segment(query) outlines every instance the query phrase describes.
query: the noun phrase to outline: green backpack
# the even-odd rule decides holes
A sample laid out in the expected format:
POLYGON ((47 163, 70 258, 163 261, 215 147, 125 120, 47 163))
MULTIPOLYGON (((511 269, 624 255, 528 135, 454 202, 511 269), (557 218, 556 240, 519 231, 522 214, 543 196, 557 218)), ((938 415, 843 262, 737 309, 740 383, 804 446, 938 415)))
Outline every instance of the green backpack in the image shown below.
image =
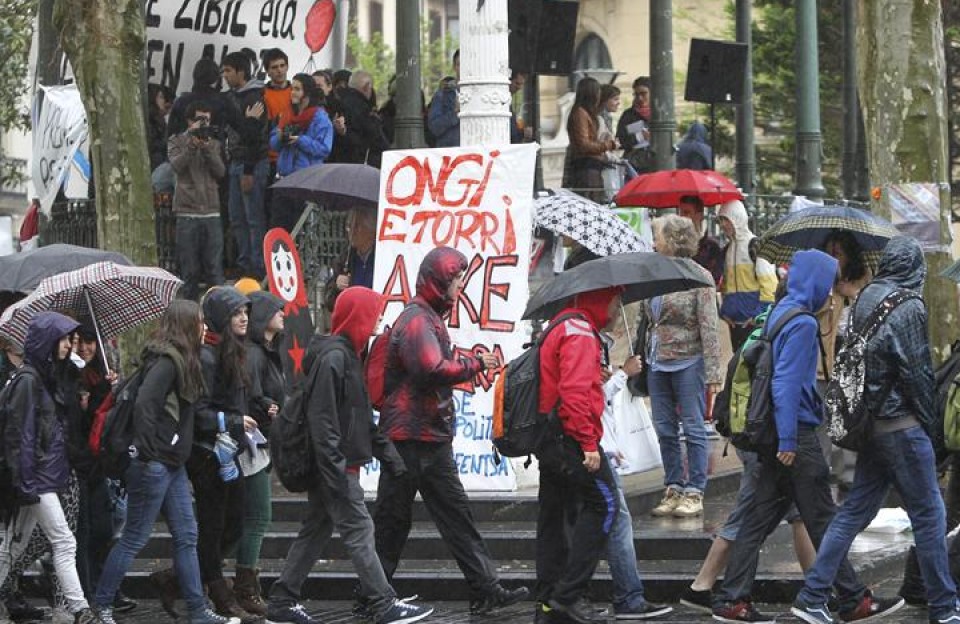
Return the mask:
POLYGON ((715 397, 713 412, 713 418, 717 432, 723 437, 730 438, 735 434, 744 433, 747 417, 747 410, 750 397, 752 380, 749 367, 740 355, 744 349, 757 340, 762 334, 763 326, 769 313, 769 309, 755 319, 755 327, 739 350, 735 352, 729 363, 722 391, 715 397))
POLYGON ((933 423, 929 430, 940 460, 947 453, 960 451, 960 341, 954 343, 951 351, 951 355, 935 372, 937 406, 935 415, 943 421, 933 423))

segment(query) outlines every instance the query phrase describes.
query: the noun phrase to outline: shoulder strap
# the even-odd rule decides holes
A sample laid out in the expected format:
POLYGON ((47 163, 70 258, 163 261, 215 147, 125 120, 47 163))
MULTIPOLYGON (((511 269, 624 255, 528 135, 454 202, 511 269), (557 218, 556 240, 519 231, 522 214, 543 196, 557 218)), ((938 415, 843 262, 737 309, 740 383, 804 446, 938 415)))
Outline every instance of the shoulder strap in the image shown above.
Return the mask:
POLYGON ((900 305, 905 302, 912 299, 921 299, 917 294, 904 290, 899 289, 890 293, 883 298, 871 312, 864 325, 856 334, 866 341, 870 340, 891 313, 900 305))
MULTIPOLYGON (((555 328, 563 324, 567 320, 575 318, 586 321, 585 315, 575 312, 569 312, 561 315, 552 320, 542 332, 538 340, 538 345, 542 345, 549 333, 555 328)), ((596 336, 596 331, 593 332, 596 336)))
POLYGON ((783 313, 783 314, 776 322, 771 325, 768 324, 764 326, 763 336, 772 342, 787 323, 794 318, 798 316, 805 315, 812 317, 816 322, 816 317, 810 312, 801 308, 791 308, 783 313))

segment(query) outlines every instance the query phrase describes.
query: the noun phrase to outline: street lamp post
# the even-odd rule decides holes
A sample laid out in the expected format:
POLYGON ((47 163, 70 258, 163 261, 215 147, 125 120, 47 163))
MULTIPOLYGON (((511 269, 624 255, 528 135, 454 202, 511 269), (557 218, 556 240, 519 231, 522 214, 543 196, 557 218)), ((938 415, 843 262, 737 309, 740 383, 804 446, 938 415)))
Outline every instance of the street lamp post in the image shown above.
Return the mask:
POLYGON ((820 128, 820 111, 818 65, 816 0, 796 0, 796 48, 797 68, 796 72, 797 88, 796 123, 796 176, 794 194, 812 198, 822 198, 825 193, 821 176, 821 162, 822 140, 820 128))
POLYGON ((460 135, 461 145, 493 145, 510 144, 510 116, 508 22, 507 0, 459 0, 460 15, 461 73, 459 98, 460 106, 460 135))
POLYGON ((420 11, 419 0, 398 0, 397 23, 396 89, 397 115, 395 122, 394 147, 400 149, 413 149, 425 147, 424 140, 421 89, 420 44, 420 11))
POLYGON ((752 25, 751 8, 752 0, 736 0, 736 40, 747 45, 747 51, 744 80, 739 104, 736 107, 736 174, 738 183, 742 191, 747 194, 752 194, 755 189, 756 163, 754 137, 753 85, 752 74, 752 25))
POLYGON ((676 126, 674 100, 673 56, 672 41, 672 0, 650 0, 650 38, 652 119, 650 125, 651 142, 656 170, 675 169, 674 138, 676 126))

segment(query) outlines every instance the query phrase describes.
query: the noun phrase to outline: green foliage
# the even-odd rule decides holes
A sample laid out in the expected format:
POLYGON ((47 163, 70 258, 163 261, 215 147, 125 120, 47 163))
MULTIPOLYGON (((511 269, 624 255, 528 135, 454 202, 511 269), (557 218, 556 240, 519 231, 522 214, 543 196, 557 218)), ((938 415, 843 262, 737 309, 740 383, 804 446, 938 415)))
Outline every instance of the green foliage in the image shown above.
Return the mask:
MULTIPOLYGON (((26 87, 29 51, 33 32, 33 21, 36 11, 36 0, 4 0, 0 5, 0 131, 17 129, 24 130, 29 128, 29 116, 26 107, 27 103, 22 96, 26 87)), ((23 182, 25 174, 20 161, 8 159, 0 150, 0 186, 23 182)))
POLYGON ((428 99, 438 88, 442 77, 453 75, 452 56, 458 47, 458 41, 451 36, 449 32, 442 38, 431 41, 429 37, 429 20, 424 20, 421 24, 421 86, 428 99))

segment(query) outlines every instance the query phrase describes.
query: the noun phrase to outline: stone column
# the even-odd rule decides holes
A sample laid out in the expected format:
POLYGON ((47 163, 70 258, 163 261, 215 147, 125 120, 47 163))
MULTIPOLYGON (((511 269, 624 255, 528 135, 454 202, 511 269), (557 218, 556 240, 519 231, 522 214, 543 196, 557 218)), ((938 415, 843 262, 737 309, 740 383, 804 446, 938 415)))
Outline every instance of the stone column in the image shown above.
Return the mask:
POLYGON ((510 117, 508 23, 507 0, 459 0, 460 18, 460 60, 461 78, 459 84, 460 118, 460 141, 463 146, 510 144, 510 117))

